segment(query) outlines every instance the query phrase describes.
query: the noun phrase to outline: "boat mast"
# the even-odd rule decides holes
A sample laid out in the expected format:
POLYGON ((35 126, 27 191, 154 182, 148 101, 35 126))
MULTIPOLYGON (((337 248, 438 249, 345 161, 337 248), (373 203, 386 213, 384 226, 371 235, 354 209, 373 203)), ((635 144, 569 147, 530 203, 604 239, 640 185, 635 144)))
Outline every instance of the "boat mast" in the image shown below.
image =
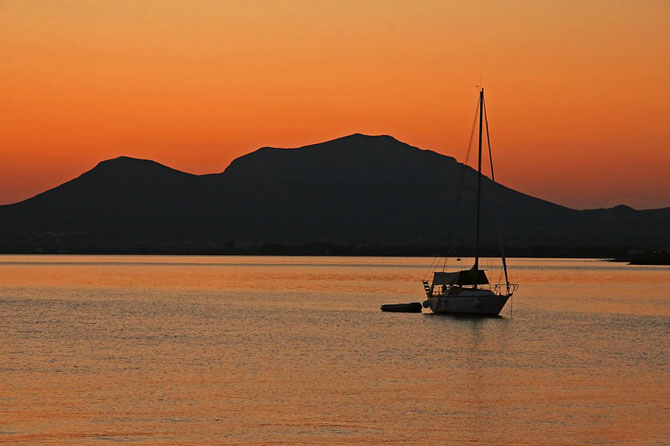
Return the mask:
POLYGON ((480 212, 481 198, 482 154, 482 141, 483 119, 483 107, 484 89, 480 88, 479 109, 479 132, 478 155, 478 168, 477 191, 476 225, 475 261, 473 269, 478 271, 480 235, 480 212))

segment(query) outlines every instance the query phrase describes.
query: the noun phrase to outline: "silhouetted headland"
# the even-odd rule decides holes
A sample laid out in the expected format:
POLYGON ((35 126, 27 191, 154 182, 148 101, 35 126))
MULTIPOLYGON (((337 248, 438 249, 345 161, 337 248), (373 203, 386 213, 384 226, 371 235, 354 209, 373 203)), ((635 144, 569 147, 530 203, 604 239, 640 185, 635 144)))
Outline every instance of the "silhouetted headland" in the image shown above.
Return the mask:
MULTIPOLYGON (((90 253, 380 255, 441 255, 447 249, 464 257, 468 252, 458 247, 471 245, 476 172, 450 157, 405 144, 391 137, 355 134, 327 142, 293 149, 263 148, 234 160, 223 173, 203 175, 186 174, 152 161, 123 157, 104 161, 77 178, 20 203, 0 207, 0 253, 90 253)), ((498 252, 493 202, 499 207, 509 255, 614 257, 624 255, 629 249, 656 249, 670 246, 670 208, 638 211, 626 206, 580 211, 550 203, 484 179, 482 244, 485 251, 498 252)))

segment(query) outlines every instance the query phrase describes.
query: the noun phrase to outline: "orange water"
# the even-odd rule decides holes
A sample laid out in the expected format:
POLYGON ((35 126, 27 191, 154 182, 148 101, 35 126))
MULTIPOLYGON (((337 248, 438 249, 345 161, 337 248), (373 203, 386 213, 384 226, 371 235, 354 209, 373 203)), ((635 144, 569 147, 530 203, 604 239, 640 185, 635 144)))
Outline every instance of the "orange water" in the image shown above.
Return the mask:
POLYGON ((600 261, 568 259, 510 259, 511 275, 522 286, 500 318, 478 319, 428 315, 380 313, 380 303, 423 301, 421 281, 432 259, 409 258, 101 256, 0 256, 0 444, 97 444, 376 444, 670 444, 670 267, 635 267, 600 261))

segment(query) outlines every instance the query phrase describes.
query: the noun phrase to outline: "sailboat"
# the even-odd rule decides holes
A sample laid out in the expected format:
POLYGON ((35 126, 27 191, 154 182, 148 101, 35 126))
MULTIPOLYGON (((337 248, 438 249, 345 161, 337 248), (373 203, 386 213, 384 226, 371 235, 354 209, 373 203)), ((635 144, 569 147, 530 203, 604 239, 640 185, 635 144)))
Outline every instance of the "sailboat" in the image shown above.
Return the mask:
MULTIPOLYGON (((490 316, 497 316, 519 286, 509 282, 507 267, 502 241, 500 236, 501 258, 504 271, 505 283, 491 285, 485 271, 480 268, 480 230, 482 167, 482 138, 485 106, 484 99, 484 89, 480 87, 479 96, 479 130, 476 214, 476 231, 474 264, 471 269, 450 272, 446 271, 434 271, 432 281, 423 280, 423 285, 427 298, 423 303, 423 308, 430 308, 433 313, 442 314, 464 314, 490 316)), ((491 179, 495 183, 488 127, 488 118, 486 121, 487 139, 491 164, 491 179)))

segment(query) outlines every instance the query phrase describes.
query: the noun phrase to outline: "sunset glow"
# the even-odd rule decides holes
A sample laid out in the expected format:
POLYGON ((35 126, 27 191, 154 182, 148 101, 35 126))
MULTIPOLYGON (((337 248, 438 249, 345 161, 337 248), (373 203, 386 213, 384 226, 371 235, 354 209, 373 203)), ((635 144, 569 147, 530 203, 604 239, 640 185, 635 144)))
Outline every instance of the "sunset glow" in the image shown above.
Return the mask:
POLYGON ((3 49, 0 80, 0 204, 20 201, 79 175, 104 159, 124 155, 151 159, 190 173, 219 173, 235 158, 262 146, 297 147, 354 133, 389 134, 412 145, 464 159, 481 77, 486 93, 498 178, 506 186, 574 208, 608 207, 622 203, 638 208, 670 207, 670 27, 669 1, 523 1, 505 2, 469 1, 229 1, 119 0, 112 2, 12 0, 0 2, 0 44, 3 49))

